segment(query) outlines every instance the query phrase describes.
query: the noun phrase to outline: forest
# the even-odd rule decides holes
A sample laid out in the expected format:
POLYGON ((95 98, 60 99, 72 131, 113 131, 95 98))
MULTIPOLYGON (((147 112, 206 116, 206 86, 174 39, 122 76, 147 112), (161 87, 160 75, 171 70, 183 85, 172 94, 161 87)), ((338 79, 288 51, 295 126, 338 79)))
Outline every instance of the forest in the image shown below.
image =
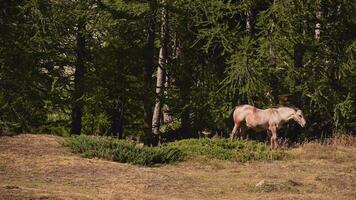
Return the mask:
POLYGON ((197 138, 202 131, 217 131, 228 135, 233 128, 232 115, 233 110, 237 105, 248 104, 261 108, 284 106, 296 107, 302 110, 307 121, 306 128, 301 128, 296 124, 290 123, 279 132, 281 136, 296 141, 330 136, 333 132, 355 133, 356 127, 356 2, 348 0, 138 0, 0 0, 0 132, 43 133, 65 136, 82 134, 112 136, 120 138, 134 137, 149 145, 155 144, 159 137, 164 141, 187 138, 197 138))

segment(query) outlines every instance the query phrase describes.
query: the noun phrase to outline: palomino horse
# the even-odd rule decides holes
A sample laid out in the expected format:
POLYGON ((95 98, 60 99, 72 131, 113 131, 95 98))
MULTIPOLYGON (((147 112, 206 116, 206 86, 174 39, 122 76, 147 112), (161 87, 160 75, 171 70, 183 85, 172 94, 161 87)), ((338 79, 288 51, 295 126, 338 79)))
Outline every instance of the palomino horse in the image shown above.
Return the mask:
POLYGON ((236 107, 233 114, 234 124, 235 124, 232 132, 230 136, 231 140, 233 140, 238 132, 241 137, 245 135, 246 128, 252 129, 257 132, 267 130, 268 134, 271 135, 271 149, 278 146, 277 141, 277 131, 283 124, 291 119, 297 122, 300 126, 304 127, 306 123, 303 115, 301 110, 288 107, 284 107, 272 108, 262 110, 250 105, 242 105, 236 107))

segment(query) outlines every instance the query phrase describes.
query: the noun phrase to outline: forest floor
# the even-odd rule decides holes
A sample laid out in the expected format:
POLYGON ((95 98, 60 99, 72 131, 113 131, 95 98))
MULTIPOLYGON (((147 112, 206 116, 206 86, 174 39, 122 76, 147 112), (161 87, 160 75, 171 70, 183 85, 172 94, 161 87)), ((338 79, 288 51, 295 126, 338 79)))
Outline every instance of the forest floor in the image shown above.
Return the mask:
POLYGON ((301 147, 288 150, 292 158, 281 161, 255 161, 242 164, 235 162, 201 159, 190 160, 177 164, 152 167, 142 167, 96 159, 85 159, 71 153, 62 145, 63 139, 55 136, 22 134, 15 136, 0 136, 0 199, 135 199, 265 199, 356 199, 356 148, 332 145, 326 146, 318 144, 307 144, 301 147))

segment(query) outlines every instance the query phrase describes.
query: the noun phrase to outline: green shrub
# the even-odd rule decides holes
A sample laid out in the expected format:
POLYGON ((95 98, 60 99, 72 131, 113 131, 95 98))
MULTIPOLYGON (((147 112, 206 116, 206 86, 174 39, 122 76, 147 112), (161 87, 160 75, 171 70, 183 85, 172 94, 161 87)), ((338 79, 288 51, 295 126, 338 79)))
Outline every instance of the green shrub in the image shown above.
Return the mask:
POLYGON ((118 162, 135 164, 138 165, 150 166, 161 163, 164 164, 172 163, 184 160, 184 155, 182 151, 176 148, 172 147, 139 147, 136 143, 124 140, 122 140, 106 137, 100 137, 80 135, 71 137, 65 139, 64 145, 70 148, 72 152, 81 154, 84 157, 90 158, 95 157, 102 158, 118 162))
POLYGON ((43 134, 47 134, 59 136, 64 137, 68 137, 70 136, 69 129, 65 126, 67 125, 55 124, 47 124, 49 125, 45 125, 34 128, 31 128, 30 131, 32 133, 43 134))
POLYGON ((237 161, 242 162, 253 160, 279 160, 284 158, 288 155, 283 151, 278 150, 276 151, 271 151, 267 148, 265 144, 252 141, 246 141, 238 140, 232 141, 228 139, 188 139, 174 142, 167 144, 167 147, 172 147, 177 148, 186 153, 189 157, 202 156, 208 158, 227 160, 237 161))
POLYGON ((90 158, 95 157, 101 158, 118 162, 135 164, 138 165, 151 166, 155 164, 164 164, 182 161, 186 156, 193 157, 201 156, 208 158, 244 162, 252 160, 279 160, 284 158, 288 155, 283 151, 279 150, 275 151, 270 151, 265 145, 265 144, 252 141, 240 141, 242 140, 231 141, 227 139, 192 139, 182 140, 166 144, 160 147, 140 147, 134 142, 124 140, 120 140, 108 137, 99 137, 80 135, 66 138, 64 144, 71 149, 72 152, 81 154, 84 157, 90 158))

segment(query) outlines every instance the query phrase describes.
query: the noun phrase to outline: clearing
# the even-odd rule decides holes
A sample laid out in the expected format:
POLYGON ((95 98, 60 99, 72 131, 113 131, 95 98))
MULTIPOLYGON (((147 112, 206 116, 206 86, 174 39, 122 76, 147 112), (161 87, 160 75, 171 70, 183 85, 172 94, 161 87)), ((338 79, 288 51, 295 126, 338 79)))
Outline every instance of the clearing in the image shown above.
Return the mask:
POLYGON ((356 199, 356 148, 332 145, 324 146, 317 144, 309 144, 288 151, 294 157, 285 161, 251 162, 245 164, 234 162, 216 160, 196 159, 183 162, 178 164, 153 167, 142 167, 96 159, 85 159, 71 153, 61 145, 63 138, 46 135, 21 134, 13 137, 7 136, 0 137, 0 199, 139 199, 276 199, 356 199))

